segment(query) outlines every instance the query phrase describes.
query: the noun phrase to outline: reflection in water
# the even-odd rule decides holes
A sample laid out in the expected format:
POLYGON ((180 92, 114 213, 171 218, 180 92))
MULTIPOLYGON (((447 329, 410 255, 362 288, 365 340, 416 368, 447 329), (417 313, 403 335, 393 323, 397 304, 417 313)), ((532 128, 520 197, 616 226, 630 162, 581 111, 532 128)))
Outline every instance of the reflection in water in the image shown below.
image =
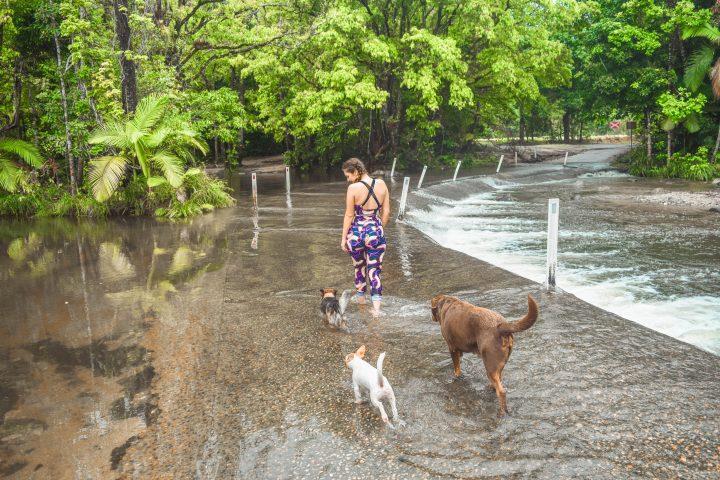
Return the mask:
POLYGON ((398 237, 398 252, 403 275, 408 279, 412 279, 412 266, 410 257, 409 242, 405 231, 406 225, 397 221, 396 226, 398 237))
POLYGON ((113 466, 117 467, 131 441, 158 415, 157 396, 149 391, 156 372, 150 362, 154 332, 161 322, 178 325, 169 305, 176 295, 186 295, 181 287, 198 276, 216 268, 225 250, 224 232, 227 225, 216 215, 181 224, 159 223, 149 218, 100 222, 75 222, 64 219, 45 219, 29 222, 0 221, 0 281, 4 289, 0 299, 0 440, 3 452, 0 472, 28 477, 35 468, 42 478, 78 477, 107 479, 113 466), (72 455, 68 455, 59 445, 72 445, 72 455))
POLYGON ((254 209, 254 214, 252 219, 253 223, 253 237, 251 241, 251 248, 257 251, 258 247, 259 235, 260 231, 259 222, 258 209, 254 209))

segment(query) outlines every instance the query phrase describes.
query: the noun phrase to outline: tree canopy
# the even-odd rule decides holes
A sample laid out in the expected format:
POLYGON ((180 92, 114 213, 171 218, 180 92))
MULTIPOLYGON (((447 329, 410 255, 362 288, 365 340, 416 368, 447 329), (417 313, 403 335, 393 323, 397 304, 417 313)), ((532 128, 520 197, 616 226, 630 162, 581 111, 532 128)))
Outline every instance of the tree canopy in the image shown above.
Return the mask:
MULTIPOLYGON (((706 145, 713 161, 720 141, 716 91, 720 94, 718 13, 714 3, 683 0, 282 0, 1 0, 0 11, 0 137, 25 141, 42 159, 41 177, 67 185, 71 192, 90 192, 94 183, 86 177, 101 162, 120 153, 91 140, 90 133, 133 123, 133 114, 145 98, 165 98, 164 123, 186 126, 204 147, 179 160, 177 174, 164 177, 177 185, 181 169, 201 161, 236 164, 249 153, 285 153, 287 163, 304 166, 336 164, 349 155, 362 157, 374 165, 397 157, 405 164, 444 161, 444 155, 471 147, 480 137, 525 141, 542 138, 572 141, 606 130, 609 119, 636 120, 645 135, 645 162, 661 165, 677 153, 691 153, 706 145)), ((12 169, 36 168, 35 164, 12 161, 12 169)))

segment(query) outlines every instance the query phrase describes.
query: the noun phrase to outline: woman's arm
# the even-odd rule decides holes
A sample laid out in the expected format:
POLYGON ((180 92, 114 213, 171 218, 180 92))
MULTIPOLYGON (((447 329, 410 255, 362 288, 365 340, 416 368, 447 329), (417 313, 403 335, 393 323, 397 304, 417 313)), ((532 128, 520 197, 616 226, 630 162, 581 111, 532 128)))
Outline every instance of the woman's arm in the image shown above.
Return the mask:
POLYGON ((348 249, 346 241, 348 231, 353 220, 355 215, 354 212, 354 196, 351 190, 351 186, 349 186, 347 191, 346 200, 346 207, 344 216, 343 225, 341 236, 341 247, 343 251, 348 252, 348 249))
POLYGON ((382 216, 381 220, 383 225, 387 225, 389 220, 391 207, 390 204, 390 192, 386 185, 386 194, 382 206, 382 216))

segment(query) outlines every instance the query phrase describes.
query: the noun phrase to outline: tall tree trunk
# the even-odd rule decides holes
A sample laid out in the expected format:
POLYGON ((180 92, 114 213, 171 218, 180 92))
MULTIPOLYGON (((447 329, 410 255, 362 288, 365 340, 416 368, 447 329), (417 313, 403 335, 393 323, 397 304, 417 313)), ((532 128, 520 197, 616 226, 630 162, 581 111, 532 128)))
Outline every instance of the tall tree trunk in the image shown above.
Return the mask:
POLYGON ((670 161, 670 157, 672 156, 673 146, 674 133, 674 129, 672 129, 667 131, 667 156, 666 165, 669 165, 670 161))
POLYGON ((571 124, 571 115, 569 111, 565 111, 563 117, 563 139, 564 143, 569 143, 571 134, 570 130, 571 124))
POLYGON ((61 91, 61 96, 65 129, 65 146, 66 158, 69 168, 71 194, 75 195, 77 190, 77 186, 74 160, 72 150, 72 142, 69 123, 68 106, 65 82, 65 73, 61 56, 60 44, 57 32, 57 25, 53 18, 52 25, 56 54, 56 58, 61 91))
POLYGON ((14 70, 14 81, 12 98, 13 100, 13 114, 11 120, 5 125, 0 125, 0 132, 6 131, 15 128, 20 124, 20 113, 22 89, 22 81, 23 69, 21 59, 18 57, 15 61, 14 70))
POLYGON ((645 111, 646 143, 647 153, 647 158, 649 161, 652 157, 652 145, 651 122, 651 117, 650 110, 646 108, 645 111))
MULTIPOLYGON (((245 86, 243 80, 234 67, 230 70, 231 76, 231 85, 236 89, 238 97, 238 101, 243 108, 245 107, 245 86)), ((240 127, 237 138, 237 156, 239 161, 243 157, 245 146, 245 127, 240 127)))
POLYGON ((121 83, 122 91, 123 108, 126 113, 134 112, 137 105, 137 87, 135 63, 132 59, 131 44, 131 34, 128 17, 129 9, 128 0, 114 0, 115 26, 120 48, 121 83))
POLYGON ((711 159, 711 163, 715 163, 716 161, 718 149, 720 148, 720 126, 719 124, 718 132, 715 145, 711 159))
POLYGON ((522 105, 521 104, 519 111, 519 117, 520 115, 519 124, 519 134, 518 132, 519 139, 519 143, 522 144, 525 142, 526 133, 526 129, 525 118, 522 105))
POLYGON ((579 143, 582 143, 583 141, 583 120, 580 120, 579 129, 579 143))

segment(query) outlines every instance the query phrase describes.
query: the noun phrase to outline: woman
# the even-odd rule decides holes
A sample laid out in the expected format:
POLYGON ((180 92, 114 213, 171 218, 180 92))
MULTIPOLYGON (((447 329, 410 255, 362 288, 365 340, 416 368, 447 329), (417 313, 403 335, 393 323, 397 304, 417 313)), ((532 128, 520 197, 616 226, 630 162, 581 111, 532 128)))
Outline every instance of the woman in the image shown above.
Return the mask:
POLYGON ((341 242, 341 248, 352 256, 355 273, 355 282, 358 302, 364 304, 368 281, 373 305, 373 315, 379 315, 382 295, 381 273, 383 257, 386 249, 386 241, 382 225, 387 223, 390 213, 390 198, 388 189, 383 179, 374 179, 369 176, 362 161, 356 158, 351 158, 342 164, 342 169, 350 185, 347 190, 346 205, 341 242))

